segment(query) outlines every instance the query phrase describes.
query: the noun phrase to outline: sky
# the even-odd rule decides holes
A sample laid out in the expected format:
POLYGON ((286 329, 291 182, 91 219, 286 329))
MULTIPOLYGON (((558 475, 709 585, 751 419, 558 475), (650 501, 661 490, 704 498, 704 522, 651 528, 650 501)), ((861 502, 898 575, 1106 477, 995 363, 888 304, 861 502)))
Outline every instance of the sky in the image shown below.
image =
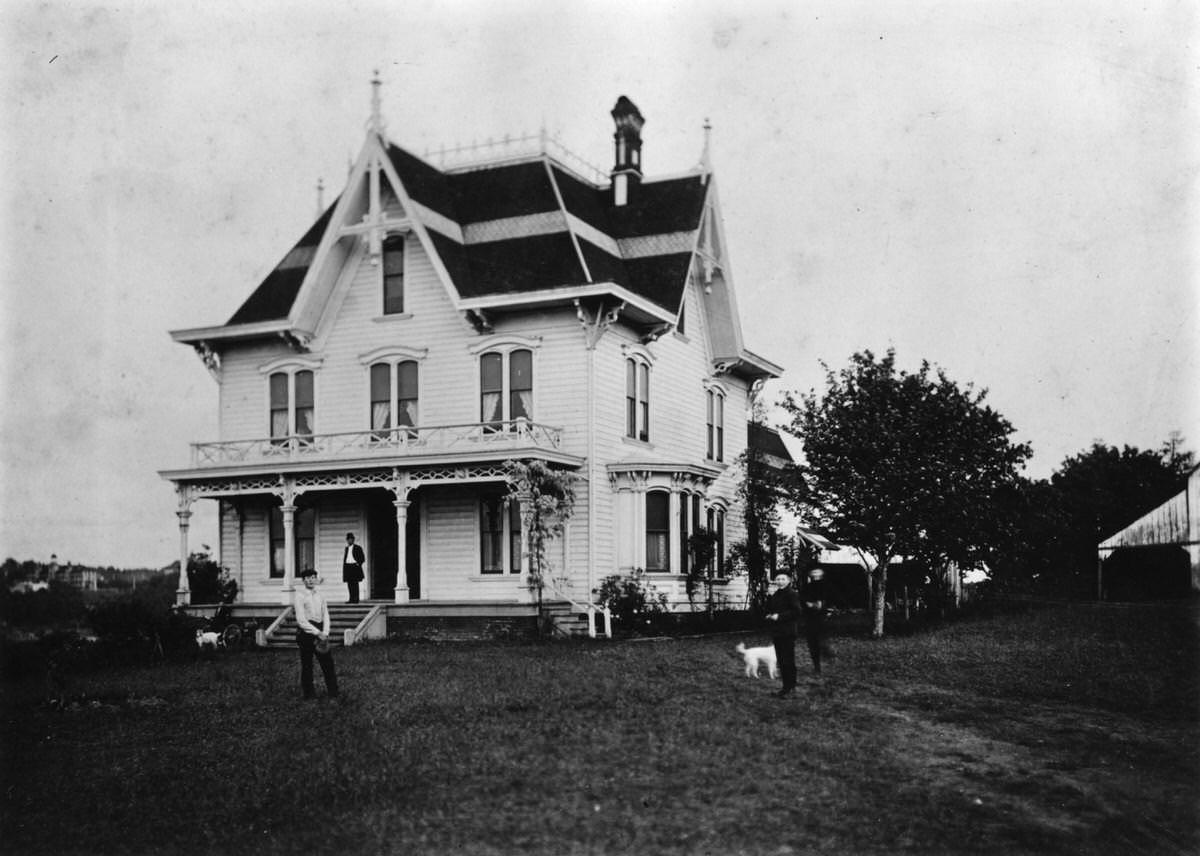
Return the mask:
MULTIPOLYGON (((128 567, 162 566, 179 556, 175 491, 156 471, 188 466, 189 443, 216 439, 217 385, 192 350, 171 340, 168 331, 223 323, 315 219, 320 179, 331 202, 363 142, 373 73, 378 68, 388 137, 413 152, 546 129, 573 152, 606 171, 612 165, 612 105, 626 94, 645 115, 643 166, 648 178, 690 170, 702 156, 706 121, 746 346, 787 369, 764 398, 816 389, 856 351, 894 348, 903 369, 934 362, 960 385, 974 384, 1035 451, 1025 474, 1041 479, 1095 441, 1155 449, 1175 430, 1200 450, 1200 98, 1200 12, 1188 2, 764 2, 547 0, 383 2, 18 2, 0 9, 0 211, 0 556, 128 567)), ((216 503, 196 503, 190 543, 216 545, 216 503)))

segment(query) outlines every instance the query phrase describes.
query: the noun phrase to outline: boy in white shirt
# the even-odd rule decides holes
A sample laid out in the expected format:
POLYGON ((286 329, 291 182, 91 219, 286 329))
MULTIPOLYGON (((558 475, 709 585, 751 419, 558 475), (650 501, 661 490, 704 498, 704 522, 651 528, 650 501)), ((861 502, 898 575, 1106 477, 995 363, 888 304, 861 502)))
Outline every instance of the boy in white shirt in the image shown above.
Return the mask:
POLYGON ((328 643, 330 627, 330 617, 328 607, 323 596, 316 590, 317 572, 311 568, 306 568, 298 574, 304 586, 295 592, 295 613, 298 627, 296 637, 301 659, 301 682, 304 699, 315 698, 313 662, 314 655, 321 667, 328 695, 331 699, 338 697, 339 693, 332 655, 327 644, 321 646, 324 650, 318 650, 318 640, 328 643))

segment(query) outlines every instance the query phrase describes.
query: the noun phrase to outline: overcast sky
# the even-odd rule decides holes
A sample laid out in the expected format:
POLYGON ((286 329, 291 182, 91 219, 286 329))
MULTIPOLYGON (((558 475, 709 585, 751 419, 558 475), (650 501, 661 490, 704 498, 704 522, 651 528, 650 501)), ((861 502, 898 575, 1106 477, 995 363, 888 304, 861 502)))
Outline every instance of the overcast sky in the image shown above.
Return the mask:
MULTIPOLYGON (((1155 449, 1174 429, 1200 447, 1198 275, 1198 17, 1188 2, 779 2, 310 2, 294 3, 6 3, 0 13, 4 110, 0 142, 4 251, 0 256, 0 556, 157 567, 178 556, 174 489, 155 472, 188 465, 188 442, 216 439, 216 384, 191 350, 170 340, 168 330, 223 323, 312 222, 320 177, 331 201, 362 143, 373 68, 381 71, 383 111, 390 139, 412 151, 547 128, 580 156, 606 170, 612 164, 610 107, 625 93, 645 115, 643 163, 648 177, 686 171, 700 159, 706 117, 746 345, 787 369, 767 398, 822 385, 821 361, 840 369, 855 350, 895 348, 902 367, 933 361, 961 384, 974 382, 1035 448, 1028 474, 1041 478, 1095 440, 1155 449)), ((215 502, 195 506, 192 544, 215 543, 215 502)))

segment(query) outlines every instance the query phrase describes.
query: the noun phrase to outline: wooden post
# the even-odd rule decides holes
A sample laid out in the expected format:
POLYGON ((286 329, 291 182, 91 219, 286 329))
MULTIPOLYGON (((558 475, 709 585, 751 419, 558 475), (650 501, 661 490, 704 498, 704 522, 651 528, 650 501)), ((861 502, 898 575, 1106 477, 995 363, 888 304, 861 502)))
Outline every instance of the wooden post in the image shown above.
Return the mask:
POLYGON ((410 501, 399 499, 393 502, 396 512, 396 519, 398 535, 397 542, 396 579, 394 593, 394 603, 407 603, 409 599, 409 589, 407 585, 407 515, 410 501))

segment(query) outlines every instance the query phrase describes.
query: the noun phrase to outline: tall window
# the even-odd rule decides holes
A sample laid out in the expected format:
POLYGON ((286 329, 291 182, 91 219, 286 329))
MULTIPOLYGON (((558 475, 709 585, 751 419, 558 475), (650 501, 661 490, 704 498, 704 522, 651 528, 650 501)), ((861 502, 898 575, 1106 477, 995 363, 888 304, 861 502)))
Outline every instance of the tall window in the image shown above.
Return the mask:
POLYGON ((717 462, 723 461, 724 443, 724 395, 717 390, 709 389, 707 393, 706 427, 707 439, 706 457, 717 462))
POLYGON ((303 438, 312 438, 314 422, 314 376, 312 371, 301 370, 293 372, 274 372, 269 377, 270 419, 270 437, 274 440, 281 440, 293 435, 303 438))
POLYGON ((670 571, 669 552, 669 494, 664 491, 651 491, 646 494, 646 571, 665 572, 670 571))
POLYGON ((405 235, 391 235, 383 242, 383 314, 399 314, 404 312, 405 235))
POLYGON ((520 419, 532 420, 532 409, 533 384, 532 371, 532 352, 527 349, 518 349, 510 352, 487 352, 480 356, 480 419, 491 432, 501 430, 504 423, 520 419))
POLYGON ((370 366, 371 427, 375 437, 382 440, 400 434, 411 439, 416 435, 416 431, 392 432, 398 428, 413 428, 418 425, 418 369, 416 361, 408 360, 398 363, 376 363, 370 366))
POLYGON ((626 362, 626 436, 644 441, 649 441, 649 366, 642 361, 629 358, 626 362))
MULTIPOLYGON (((309 567, 316 567, 315 558, 315 510, 311 508, 296 509, 293 518, 293 542, 295 546, 296 571, 309 567)), ((285 570, 285 560, 284 553, 285 545, 283 515, 280 507, 271 507, 270 512, 270 567, 269 574, 271 578, 283 578, 285 570)))
POLYGON ((680 573, 687 574, 690 566, 689 547, 690 527, 689 514, 691 497, 686 493, 681 495, 679 506, 679 521, 680 573))
POLYGON ((718 507, 712 507, 707 511, 708 529, 715 535, 716 544, 713 567, 709 569, 711 574, 720 577, 725 577, 725 510, 718 507))
POLYGON ((480 508, 481 573, 497 575, 506 573, 517 574, 521 569, 521 524, 519 504, 515 502, 506 503, 502 497, 497 496, 481 499, 480 508))

